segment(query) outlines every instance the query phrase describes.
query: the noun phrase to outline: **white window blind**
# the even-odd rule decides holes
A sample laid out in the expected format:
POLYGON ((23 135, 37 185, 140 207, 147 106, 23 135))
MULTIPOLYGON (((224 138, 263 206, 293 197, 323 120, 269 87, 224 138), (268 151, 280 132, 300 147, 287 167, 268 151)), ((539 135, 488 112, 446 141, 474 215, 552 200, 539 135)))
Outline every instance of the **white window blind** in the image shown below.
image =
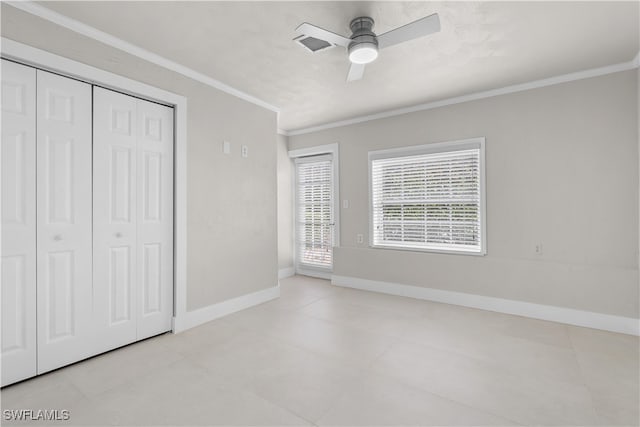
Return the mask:
POLYGON ((445 143, 380 154, 370 153, 372 217, 372 246, 422 250, 475 253, 484 254, 483 210, 484 206, 482 165, 484 141, 476 143, 445 143))
POLYGON ((331 155, 323 155, 296 159, 296 186, 297 248, 298 264, 317 268, 332 269, 332 254, 334 238, 333 189, 333 168, 331 155))

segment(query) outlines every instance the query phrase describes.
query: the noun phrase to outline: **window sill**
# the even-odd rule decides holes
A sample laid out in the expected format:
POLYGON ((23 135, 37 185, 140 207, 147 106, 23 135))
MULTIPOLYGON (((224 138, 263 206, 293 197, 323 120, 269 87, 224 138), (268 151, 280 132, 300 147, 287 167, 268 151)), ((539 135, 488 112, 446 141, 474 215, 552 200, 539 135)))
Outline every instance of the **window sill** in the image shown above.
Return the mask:
POLYGON ((436 249, 422 248, 401 246, 383 245, 369 245, 369 248, 374 249, 396 250, 403 251, 415 252, 432 253, 450 255, 456 255, 481 256, 486 256, 486 250, 482 250, 478 252, 474 251, 456 250, 436 249))

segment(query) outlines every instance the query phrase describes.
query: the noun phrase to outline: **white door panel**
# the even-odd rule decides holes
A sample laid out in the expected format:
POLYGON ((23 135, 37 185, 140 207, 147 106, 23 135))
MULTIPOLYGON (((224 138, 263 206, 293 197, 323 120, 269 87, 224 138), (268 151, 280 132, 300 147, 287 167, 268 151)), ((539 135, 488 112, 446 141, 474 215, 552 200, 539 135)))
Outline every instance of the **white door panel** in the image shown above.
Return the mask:
POLYGON ((93 155, 94 169, 93 196, 94 216, 94 240, 93 245, 95 294, 93 303, 96 316, 96 332, 101 352, 136 341, 136 267, 139 263, 137 256, 137 187, 136 183, 137 167, 137 128, 136 99, 110 90, 94 87, 94 142, 93 155))
POLYGON ((42 373, 79 360, 93 354, 92 316, 92 263, 91 250, 92 222, 91 199, 91 85, 39 70, 37 74, 37 168, 37 241, 38 373, 42 373))
POLYGON ((2 237, 1 288, 2 332, 0 361, 2 369, 1 386, 16 382, 36 374, 36 188, 36 70, 2 59, 1 117, 2 121, 1 151, 2 185, 2 237))
POLYGON ((138 273, 139 294, 137 312, 137 338, 141 339, 170 330, 173 307, 173 135, 173 108, 137 99, 138 123, 138 208, 138 273))
POLYGON ((170 330, 173 304, 173 112, 171 108, 138 99, 117 92, 95 87, 94 92, 94 271, 95 296, 94 303, 98 321, 98 334, 104 350, 170 330))

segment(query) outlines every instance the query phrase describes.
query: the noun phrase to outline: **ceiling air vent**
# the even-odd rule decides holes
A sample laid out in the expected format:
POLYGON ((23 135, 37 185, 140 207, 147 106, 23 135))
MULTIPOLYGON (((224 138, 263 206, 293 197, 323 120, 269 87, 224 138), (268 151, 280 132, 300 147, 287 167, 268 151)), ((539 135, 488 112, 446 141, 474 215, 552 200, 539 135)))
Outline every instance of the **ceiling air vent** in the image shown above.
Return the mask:
POLYGON ((294 39, 294 41, 301 45, 308 50, 313 53, 330 48, 336 46, 326 41, 309 36, 302 35, 294 39))

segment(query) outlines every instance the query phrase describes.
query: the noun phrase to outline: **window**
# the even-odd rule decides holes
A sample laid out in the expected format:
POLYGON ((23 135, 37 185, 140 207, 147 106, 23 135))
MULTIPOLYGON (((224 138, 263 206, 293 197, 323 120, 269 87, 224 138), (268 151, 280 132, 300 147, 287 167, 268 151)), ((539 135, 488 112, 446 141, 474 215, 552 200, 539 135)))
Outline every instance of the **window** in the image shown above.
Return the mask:
POLYGON ((486 251, 484 200, 484 137, 476 139, 378 151, 369 152, 371 197, 371 244, 375 247, 429 251, 463 253, 484 255, 486 251))

